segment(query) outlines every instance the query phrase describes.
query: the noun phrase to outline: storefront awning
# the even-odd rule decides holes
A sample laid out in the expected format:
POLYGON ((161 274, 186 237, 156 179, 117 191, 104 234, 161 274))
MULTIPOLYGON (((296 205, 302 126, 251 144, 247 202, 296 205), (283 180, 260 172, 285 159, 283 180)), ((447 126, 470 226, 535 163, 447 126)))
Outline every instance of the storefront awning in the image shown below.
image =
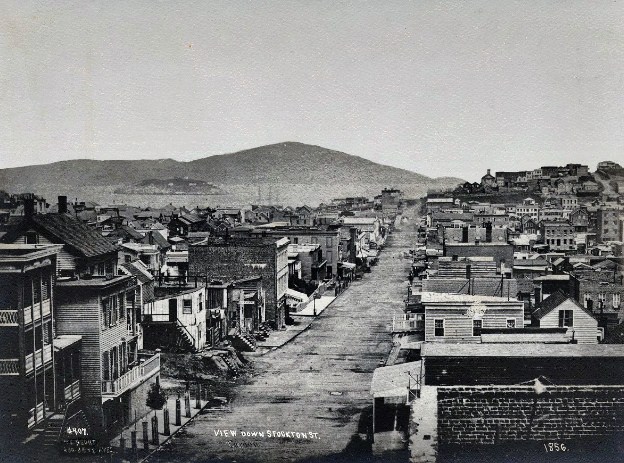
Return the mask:
POLYGON ((354 269, 356 268, 356 264, 347 262, 342 262, 338 264, 343 268, 350 269, 354 269))
POLYGON ((289 288, 287 289, 286 290, 286 298, 290 300, 293 300, 297 302, 303 302, 308 300, 309 299, 307 295, 298 291, 289 288))

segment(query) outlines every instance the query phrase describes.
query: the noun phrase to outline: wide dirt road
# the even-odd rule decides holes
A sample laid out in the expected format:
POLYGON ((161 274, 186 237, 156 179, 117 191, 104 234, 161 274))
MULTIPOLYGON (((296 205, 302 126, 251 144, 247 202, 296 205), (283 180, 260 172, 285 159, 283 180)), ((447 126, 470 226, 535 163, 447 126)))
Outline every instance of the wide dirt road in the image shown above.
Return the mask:
POLYGON ((174 438, 171 447, 158 452, 150 461, 201 462, 234 462, 333 461, 361 461, 367 458, 366 446, 362 441, 368 424, 367 413, 373 404, 369 391, 373 371, 389 352, 391 347, 390 331, 393 315, 402 313, 403 300, 406 294, 409 261, 401 256, 415 244, 414 219, 396 229, 381 254, 378 265, 360 281, 356 281, 322 313, 309 329, 281 348, 254 359, 257 374, 250 384, 239 386, 230 411, 200 415, 182 436, 174 438), (307 433, 307 439, 302 435, 282 438, 268 437, 266 431, 307 433), (214 434, 220 430, 237 431, 237 437, 214 434), (264 437, 241 436, 241 432, 264 432, 264 437))

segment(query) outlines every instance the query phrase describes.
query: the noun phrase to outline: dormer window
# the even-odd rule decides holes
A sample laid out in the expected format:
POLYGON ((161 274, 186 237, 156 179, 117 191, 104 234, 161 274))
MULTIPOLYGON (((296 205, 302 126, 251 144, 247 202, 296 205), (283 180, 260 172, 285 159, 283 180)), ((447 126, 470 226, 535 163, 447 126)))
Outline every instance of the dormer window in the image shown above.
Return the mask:
POLYGON ((37 233, 35 232, 27 232, 25 235, 25 243, 28 244, 38 244, 39 242, 39 237, 37 233))

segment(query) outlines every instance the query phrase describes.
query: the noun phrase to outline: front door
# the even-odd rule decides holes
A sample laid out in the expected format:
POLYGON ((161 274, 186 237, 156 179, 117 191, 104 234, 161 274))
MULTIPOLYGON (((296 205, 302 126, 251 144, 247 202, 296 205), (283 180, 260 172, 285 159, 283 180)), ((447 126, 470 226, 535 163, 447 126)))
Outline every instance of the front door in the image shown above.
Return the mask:
POLYGON ((177 299, 174 298, 169 300, 169 320, 170 322, 174 322, 178 319, 177 299))

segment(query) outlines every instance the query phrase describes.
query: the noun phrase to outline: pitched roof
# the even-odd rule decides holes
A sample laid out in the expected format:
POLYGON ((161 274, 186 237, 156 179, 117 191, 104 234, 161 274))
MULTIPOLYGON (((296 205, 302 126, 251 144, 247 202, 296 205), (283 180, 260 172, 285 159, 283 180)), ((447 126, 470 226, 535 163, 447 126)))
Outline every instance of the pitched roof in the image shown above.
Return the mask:
POLYGON ((539 320, 562 304, 568 299, 579 308, 585 312, 594 319, 592 312, 585 308, 581 305, 575 300, 569 297, 560 291, 557 291, 542 301, 540 308, 534 311, 532 315, 539 320))
POLYGON ((125 270, 131 275, 137 277, 138 281, 142 284, 144 284, 154 280, 154 278, 149 272, 146 266, 140 261, 135 261, 133 262, 121 264, 121 267, 125 270))
POLYGON ((106 237, 115 238, 128 238, 138 240, 142 239, 143 235, 132 228, 126 225, 122 225, 121 227, 110 232, 106 237))
POLYGON ((78 220, 66 214, 38 214, 25 219, 5 237, 5 242, 12 242, 23 232, 32 227, 49 237, 57 244, 63 243, 75 253, 82 257, 93 257, 115 252, 117 251, 117 247, 95 230, 78 220))
POLYGON ((145 244, 152 244, 156 245, 160 249, 167 249, 171 247, 171 244, 164 238, 160 232, 150 231, 139 241, 145 244))

